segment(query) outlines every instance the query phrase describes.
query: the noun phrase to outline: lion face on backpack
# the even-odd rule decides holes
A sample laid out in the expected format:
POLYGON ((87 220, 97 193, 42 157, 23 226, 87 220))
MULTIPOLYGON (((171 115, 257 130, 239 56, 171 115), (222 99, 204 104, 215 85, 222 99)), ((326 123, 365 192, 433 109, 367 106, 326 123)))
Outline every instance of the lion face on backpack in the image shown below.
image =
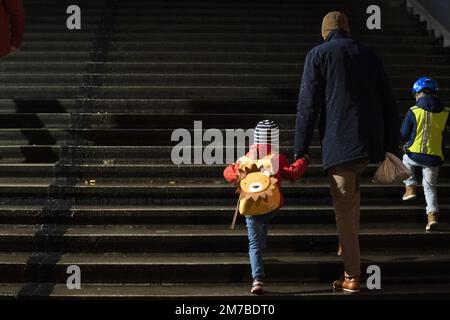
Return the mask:
POLYGON ((270 178, 269 176, 263 173, 259 172, 255 172, 249 174, 242 180, 240 185, 243 192, 250 193, 258 193, 263 192, 268 189, 271 183, 270 178))
POLYGON ((263 159, 265 161, 257 160, 253 160, 243 157, 239 171, 240 183, 239 187, 237 191, 240 195, 240 199, 239 210, 242 215, 262 215, 273 211, 279 208, 281 195, 277 184, 277 180, 274 176, 270 162, 271 158, 263 159))

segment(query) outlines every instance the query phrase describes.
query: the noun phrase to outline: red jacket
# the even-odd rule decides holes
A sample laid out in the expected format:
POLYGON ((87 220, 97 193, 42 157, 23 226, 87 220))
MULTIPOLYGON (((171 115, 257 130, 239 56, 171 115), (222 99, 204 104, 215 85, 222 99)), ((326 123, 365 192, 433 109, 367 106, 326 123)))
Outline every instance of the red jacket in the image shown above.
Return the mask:
POLYGON ((20 48, 25 27, 25 14, 23 5, 22 0, 0 0, 0 57, 7 55, 10 51, 11 46, 16 46, 14 47, 20 48))
MULTIPOLYGON (((305 158, 299 159, 294 163, 290 165, 285 155, 283 154, 279 154, 276 156, 274 156, 273 161, 279 161, 279 169, 275 177, 278 181, 277 184, 281 189, 282 179, 286 178, 290 180, 295 180, 300 178, 306 171, 308 167, 309 163, 305 158)), ((245 155, 251 159, 260 159, 264 158, 267 154, 271 152, 270 145, 260 145, 256 144, 251 146, 249 152, 245 155)), ((236 183, 238 179, 237 175, 239 166, 239 160, 235 163, 231 164, 225 169, 223 173, 224 177, 228 182, 232 183, 236 183)), ((280 207, 282 207, 284 202, 283 195, 280 202, 280 207)))

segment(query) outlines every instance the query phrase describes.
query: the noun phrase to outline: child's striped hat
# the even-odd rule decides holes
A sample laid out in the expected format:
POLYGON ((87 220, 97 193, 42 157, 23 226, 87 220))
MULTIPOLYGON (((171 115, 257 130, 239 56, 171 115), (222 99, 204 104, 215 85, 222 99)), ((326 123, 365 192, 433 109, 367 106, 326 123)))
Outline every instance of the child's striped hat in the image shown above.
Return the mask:
POLYGON ((274 122, 270 120, 264 120, 259 122, 255 128, 254 133, 254 143, 257 144, 279 144, 279 129, 275 122, 274 122))

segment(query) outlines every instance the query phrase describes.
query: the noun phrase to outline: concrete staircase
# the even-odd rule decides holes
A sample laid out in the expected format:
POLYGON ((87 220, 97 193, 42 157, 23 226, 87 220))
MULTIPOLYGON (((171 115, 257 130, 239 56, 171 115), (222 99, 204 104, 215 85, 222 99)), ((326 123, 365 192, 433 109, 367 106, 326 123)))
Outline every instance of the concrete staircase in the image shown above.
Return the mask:
MULTIPOLYGON (((393 83, 395 96, 403 113, 413 104, 409 87, 418 76, 427 74, 436 78, 442 88, 440 97, 450 107, 450 56, 414 16, 408 15, 404 6, 387 0, 375 1, 382 9, 382 31, 365 30, 366 7, 373 2, 349 0, 337 5, 332 0, 300 1, 236 1, 177 0, 163 1, 77 1, 82 9, 82 31, 65 30, 65 11, 69 1, 51 0, 44 8, 38 0, 27 0, 26 4, 28 19, 23 51, 0 61, 0 298, 184 298, 188 297, 249 298, 249 269, 246 234, 242 218, 235 231, 228 230, 236 198, 233 188, 222 180, 223 165, 173 165, 170 160, 172 131, 176 128, 193 129, 194 120, 202 120, 204 129, 249 128, 262 119, 273 119, 282 128, 282 150, 292 156, 296 101, 305 53, 320 41, 320 20, 327 11, 342 9, 348 13, 353 35, 372 46, 382 57, 393 83), (65 287, 67 266, 78 265, 82 272, 82 290, 69 290, 65 287)), ((442 167, 439 189, 442 218, 442 231, 426 234, 423 198, 411 203, 401 202, 402 186, 376 186, 369 182, 377 166, 371 165, 364 175, 361 241, 364 267, 375 263, 382 269, 382 291, 366 291, 352 298, 385 298, 450 297, 450 168, 447 164, 442 167)), ((349 298, 332 292, 330 282, 343 273, 341 259, 336 256, 337 239, 327 180, 320 167, 320 145, 316 134, 312 151, 313 165, 301 182, 285 184, 286 206, 273 223, 266 260, 268 295, 280 298, 349 298)))

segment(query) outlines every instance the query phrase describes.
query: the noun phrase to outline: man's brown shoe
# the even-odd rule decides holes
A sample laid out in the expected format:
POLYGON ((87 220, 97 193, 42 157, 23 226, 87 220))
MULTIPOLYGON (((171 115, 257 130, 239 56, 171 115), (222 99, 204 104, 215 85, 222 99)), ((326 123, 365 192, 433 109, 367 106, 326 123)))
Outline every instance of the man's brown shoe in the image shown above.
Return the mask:
POLYGON ((428 220, 428 222, 426 226, 426 231, 429 231, 436 230, 436 229, 438 225, 438 213, 434 212, 431 212, 427 214, 428 220))
POLYGON ((333 284, 333 288, 336 290, 340 290, 352 293, 355 293, 360 292, 360 279, 359 277, 355 277, 351 278, 345 277, 344 279, 336 280, 333 284))
POLYGON ((402 199, 405 201, 408 200, 415 199, 417 196, 417 187, 414 185, 410 185, 412 186, 406 186, 405 188, 405 192, 402 199))

